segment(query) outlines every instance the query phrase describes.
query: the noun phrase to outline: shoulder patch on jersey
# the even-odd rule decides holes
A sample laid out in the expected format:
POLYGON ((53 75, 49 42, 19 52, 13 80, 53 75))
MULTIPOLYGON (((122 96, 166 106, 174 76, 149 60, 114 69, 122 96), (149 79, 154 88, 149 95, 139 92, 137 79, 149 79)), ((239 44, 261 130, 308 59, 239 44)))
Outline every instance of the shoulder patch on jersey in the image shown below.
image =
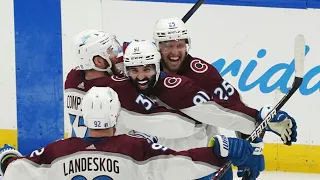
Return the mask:
POLYGON ((126 77, 120 77, 113 75, 112 74, 111 79, 118 82, 128 80, 128 78, 126 77))
POLYGON ((208 69, 208 65, 204 63, 200 62, 202 61, 198 59, 195 59, 191 61, 190 66, 190 67, 194 72, 199 73, 203 73, 207 71, 208 69))
POLYGON ((180 83, 181 85, 182 79, 179 77, 166 77, 164 80, 164 85, 168 88, 174 88, 178 86, 180 83))

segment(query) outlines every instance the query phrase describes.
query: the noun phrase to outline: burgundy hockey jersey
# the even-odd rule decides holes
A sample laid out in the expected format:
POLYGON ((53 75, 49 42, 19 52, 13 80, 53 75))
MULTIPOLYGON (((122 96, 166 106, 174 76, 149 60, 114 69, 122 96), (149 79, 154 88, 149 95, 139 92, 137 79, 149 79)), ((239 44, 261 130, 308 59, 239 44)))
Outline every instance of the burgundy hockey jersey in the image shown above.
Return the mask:
MULTIPOLYGON (((220 75, 216 68, 211 65, 203 60, 198 58, 194 58, 188 54, 183 62, 180 70, 177 74, 188 77, 196 83, 200 87, 213 94, 216 100, 217 99, 232 101, 237 104, 241 104, 246 106, 241 100, 241 96, 235 88, 225 80, 220 75)), ((258 110, 248 107, 247 112, 251 108, 250 116, 257 119, 258 114, 258 110)))
POLYGON ((5 169, 4 180, 15 180, 19 179, 30 180, 41 180, 45 179, 50 180, 109 180, 147 180, 151 179, 156 180, 191 180, 206 176, 216 171, 225 163, 225 159, 217 157, 214 153, 211 147, 200 148, 177 152, 159 144, 149 144, 145 139, 133 137, 125 135, 100 138, 80 138, 74 137, 63 140, 59 140, 33 152, 25 157, 13 158, 6 162, 5 169))
POLYGON ((255 124, 255 119, 257 115, 255 110, 245 105, 241 102, 233 100, 223 100, 219 99, 207 90, 202 88, 194 81, 185 76, 181 76, 173 74, 170 74, 165 77, 159 80, 152 93, 161 103, 175 109, 178 109, 185 114, 194 119, 203 123, 223 128, 242 132, 246 134, 250 134, 254 130, 255 124))
POLYGON ((81 102, 84 95, 91 87, 95 86, 102 87, 106 87, 108 86, 112 88, 118 93, 122 108, 117 125, 117 134, 124 134, 132 130, 134 130, 160 137, 173 138, 185 137, 193 134, 195 122, 179 111, 161 106, 154 102, 148 101, 147 97, 139 93, 133 84, 128 79, 115 76, 109 76, 88 80, 85 79, 83 71, 75 70, 71 70, 69 73, 65 82, 65 104, 72 128, 72 134, 69 130, 71 136, 84 137, 88 135, 88 128, 85 127, 81 109, 81 102), (163 131, 164 128, 168 131, 163 131))

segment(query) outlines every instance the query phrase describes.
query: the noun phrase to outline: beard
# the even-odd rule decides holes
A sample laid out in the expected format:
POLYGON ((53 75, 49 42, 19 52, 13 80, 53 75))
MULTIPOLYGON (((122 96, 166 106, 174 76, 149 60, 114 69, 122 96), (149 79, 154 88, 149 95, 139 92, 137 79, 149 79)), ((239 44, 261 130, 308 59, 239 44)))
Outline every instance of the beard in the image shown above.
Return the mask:
POLYGON ((135 79, 134 81, 130 76, 130 79, 139 92, 143 94, 147 94, 146 95, 151 93, 151 91, 153 88, 156 82, 156 75, 154 75, 149 79, 150 78, 145 78, 141 80, 135 79), (140 81, 145 81, 147 82, 142 84, 138 82, 142 82, 140 81))
POLYGON ((164 60, 163 58, 161 61, 161 63, 164 69, 169 70, 169 72, 176 73, 180 70, 184 59, 180 59, 175 62, 173 62, 169 59, 164 60))

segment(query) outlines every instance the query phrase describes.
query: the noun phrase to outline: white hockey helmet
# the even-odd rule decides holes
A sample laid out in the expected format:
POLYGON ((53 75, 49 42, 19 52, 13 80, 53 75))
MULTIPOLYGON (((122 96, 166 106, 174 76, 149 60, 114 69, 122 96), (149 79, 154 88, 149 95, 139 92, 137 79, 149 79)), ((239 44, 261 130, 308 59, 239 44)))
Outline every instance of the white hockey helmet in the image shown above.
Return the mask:
POLYGON ((116 38, 116 36, 107 34, 100 30, 86 30, 81 32, 74 37, 73 44, 77 62, 79 70, 88 70, 93 69, 99 71, 108 71, 108 73, 112 74, 111 67, 112 69, 112 63, 110 59, 110 55, 122 53, 122 49, 119 43, 116 38), (105 69, 101 69, 95 66, 93 59, 96 56, 100 56, 106 60, 109 66, 105 69))
POLYGON ((123 57, 124 61, 124 70, 127 77, 129 77, 127 69, 127 67, 146 65, 155 65, 156 75, 156 82, 157 82, 160 75, 160 65, 161 55, 155 45, 150 41, 142 40, 144 41, 134 41, 129 44, 126 49, 123 57))
POLYGON ((170 18, 164 18, 157 21, 154 27, 153 36, 153 38, 155 42, 157 47, 159 48, 159 43, 161 42, 175 40, 179 40, 184 39, 186 40, 187 48, 187 52, 191 47, 191 40, 188 33, 186 26, 185 28, 185 24, 180 18, 174 17, 170 18))
POLYGON ((118 116, 121 108, 121 105, 119 100, 118 95, 112 88, 108 87, 92 87, 86 94, 83 98, 82 105, 82 109, 85 126, 91 129, 105 129, 113 127, 116 125, 118 116))

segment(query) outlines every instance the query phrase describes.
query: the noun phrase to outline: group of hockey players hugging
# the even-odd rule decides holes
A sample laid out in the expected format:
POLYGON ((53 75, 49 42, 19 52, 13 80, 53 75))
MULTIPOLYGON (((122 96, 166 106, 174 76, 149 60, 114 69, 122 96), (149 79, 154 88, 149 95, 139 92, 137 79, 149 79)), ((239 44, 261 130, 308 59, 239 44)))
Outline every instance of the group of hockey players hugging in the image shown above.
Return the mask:
MULTIPOLYGON (((223 165, 229 161, 237 168, 237 176, 242 177, 246 174, 251 180, 256 179, 265 168, 264 156, 262 153, 264 146, 262 138, 256 138, 254 142, 249 142, 245 140, 255 128, 257 124, 263 120, 273 107, 268 105, 263 107, 259 110, 249 107, 242 102, 239 94, 234 87, 221 77, 218 71, 204 60, 192 56, 188 53, 191 46, 191 41, 187 30, 182 20, 178 18, 165 18, 157 21, 154 28, 153 41, 141 40, 133 40, 120 45, 115 36, 100 30, 85 30, 75 36, 73 41, 74 51, 77 67, 69 72, 65 82, 65 105, 68 109, 68 113, 73 119, 72 123, 73 131, 70 138, 59 140, 34 151, 28 155, 24 156, 7 143, 0 151, 1 174, 4 180, 44 180, 61 180, 65 179, 76 180, 126 180, 133 179, 141 180, 146 179, 177 180, 212 179, 223 165), (236 132, 238 138, 225 136, 220 134, 217 127, 228 129, 236 132), (75 126, 80 120, 84 121, 85 127, 75 126)), ((280 111, 268 124, 266 130, 278 135, 287 146, 296 141, 297 129, 295 120, 284 111, 280 111)), ((219 179, 233 179, 232 167, 219 179)))

